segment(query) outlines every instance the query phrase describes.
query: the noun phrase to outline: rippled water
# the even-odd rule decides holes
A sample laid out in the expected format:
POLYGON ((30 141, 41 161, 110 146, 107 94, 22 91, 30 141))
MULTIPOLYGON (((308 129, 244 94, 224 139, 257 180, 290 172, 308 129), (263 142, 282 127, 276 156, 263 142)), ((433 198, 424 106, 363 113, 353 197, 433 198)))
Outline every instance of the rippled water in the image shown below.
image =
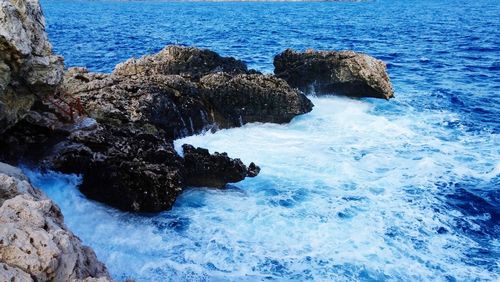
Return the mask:
POLYGON ((397 98, 389 102, 370 99, 357 100, 337 97, 311 98, 316 106, 311 113, 297 118, 287 125, 259 124, 178 140, 176 144, 189 143, 241 157, 245 162, 256 161, 262 168, 261 175, 221 190, 199 189, 186 191, 171 212, 141 216, 123 213, 84 199, 75 188, 79 180, 76 176, 28 172, 36 185, 43 188, 61 207, 72 230, 96 250, 98 257, 106 263, 115 278, 133 277, 139 281, 220 280, 250 281, 261 280, 423 280, 460 281, 500 279, 500 144, 498 119, 500 111, 500 5, 495 1, 420 1, 413 3, 398 1, 373 1, 357 3, 193 3, 82 1, 44 1, 43 5, 49 27, 49 35, 57 52, 65 56, 67 65, 86 66, 95 71, 110 71, 115 64, 129 57, 155 52, 171 42, 208 48, 243 59, 253 68, 272 72, 272 56, 286 48, 352 49, 369 53, 387 62, 397 98))

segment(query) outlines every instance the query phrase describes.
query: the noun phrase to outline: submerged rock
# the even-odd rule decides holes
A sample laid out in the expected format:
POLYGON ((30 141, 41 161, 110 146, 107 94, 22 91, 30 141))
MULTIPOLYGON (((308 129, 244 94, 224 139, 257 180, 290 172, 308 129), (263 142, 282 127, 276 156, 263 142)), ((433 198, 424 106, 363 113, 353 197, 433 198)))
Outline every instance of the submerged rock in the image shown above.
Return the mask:
POLYGON ((52 54, 52 48, 45 31, 45 20, 40 7, 38 1, 26 1, 0 0, 0 134, 13 125, 26 114, 36 100, 51 95, 62 79, 63 73, 63 58, 52 54))
POLYGON ((93 250, 88 247, 82 245, 81 240, 65 227, 63 216, 57 205, 50 200, 39 190, 30 185, 26 177, 17 169, 0 163, 0 281, 79 281, 97 278, 101 281, 110 281, 109 275, 104 265, 98 261, 93 250))
POLYGON ((285 80, 293 87, 295 87, 307 93, 322 94, 327 94, 336 93, 353 97, 369 97, 389 99, 394 97, 393 89, 387 72, 385 63, 368 55, 349 51, 309 51, 301 53, 289 49, 274 57, 275 75, 285 80))
POLYGON ((181 147, 183 148, 184 162, 184 182, 186 186, 205 187, 213 187, 222 188, 228 183, 239 182, 247 177, 253 177, 257 176, 261 169, 252 162, 247 168, 240 159, 230 159, 226 153, 218 153, 210 154, 208 150, 203 148, 196 148, 191 145, 185 144, 181 147))

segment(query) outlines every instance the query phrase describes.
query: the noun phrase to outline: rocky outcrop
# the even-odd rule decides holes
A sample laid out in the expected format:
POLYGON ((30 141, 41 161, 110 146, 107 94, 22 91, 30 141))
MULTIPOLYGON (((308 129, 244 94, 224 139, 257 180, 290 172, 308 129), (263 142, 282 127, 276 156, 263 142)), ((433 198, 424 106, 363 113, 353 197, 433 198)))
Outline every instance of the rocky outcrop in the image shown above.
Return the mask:
POLYGON ((232 183, 242 181, 247 176, 252 177, 257 176, 261 169, 253 163, 250 163, 249 167, 247 168, 240 159, 230 159, 226 153, 220 153, 216 152, 211 155, 207 149, 201 148, 196 148, 185 143, 182 147, 183 148, 184 162, 184 168, 183 172, 186 186, 207 187, 215 187, 222 188, 228 183, 232 183))
POLYGON ((209 112, 217 124, 223 127, 237 127, 247 123, 256 122, 287 123, 291 121, 294 117, 311 111, 313 107, 312 102, 300 92, 292 88, 283 80, 270 75, 254 74, 239 74, 234 76, 224 73, 214 73, 201 78, 201 84, 207 107, 207 112, 209 112))
POLYGON ((237 127, 250 122, 262 122, 287 123, 294 117, 312 110, 313 105, 303 94, 292 88, 283 80, 270 75, 253 74, 210 73, 196 81, 177 75, 153 74, 141 75, 120 72, 125 75, 109 74, 94 74, 80 68, 68 70, 60 90, 64 95, 80 99, 88 114, 99 121, 112 119, 121 122, 143 122, 150 123, 166 132, 168 138, 173 139, 199 133, 209 128, 224 128, 237 127))
POLYGON ((83 69, 70 69, 65 77, 61 90, 64 95, 79 98, 82 102, 88 115, 100 122, 106 122, 125 123, 132 122, 149 123, 165 131, 169 140, 198 133, 215 123, 210 118, 198 85, 178 75, 130 76, 124 76, 90 73, 83 69))
POLYGON ((170 209, 185 186, 222 187, 228 183, 237 182, 257 175, 260 169, 253 163, 247 168, 240 160, 230 158, 224 153, 209 154, 207 150, 185 146, 184 158, 179 157, 173 148, 172 140, 209 129, 236 127, 248 122, 267 122, 286 123, 296 116, 310 111, 313 105, 301 92, 293 89, 282 79, 249 71, 244 63, 233 58, 224 58, 211 51, 185 47, 169 46, 157 54, 126 62, 117 66, 112 74, 101 74, 91 73, 82 68, 69 69, 58 91, 58 96, 80 100, 88 116, 96 120, 98 127, 80 129, 70 133, 65 140, 56 145, 47 163, 50 168, 65 172, 83 173, 83 180, 80 189, 88 197, 124 210, 147 212, 153 212, 170 209))
POLYGON ((63 73, 63 59, 52 54, 52 50, 45 31, 45 21, 41 9, 37 0, 24 0, 20 1, 8 0, 0 0, 0 134, 14 124, 26 114, 36 100, 51 95, 62 79, 63 73))
MULTIPOLYGON (((134 75, 139 76, 170 75, 179 75, 192 80, 196 80, 209 73, 220 72, 224 72, 230 74, 236 74, 249 72, 245 63, 232 57, 222 57, 215 52, 209 50, 190 47, 172 45, 166 47, 157 54, 144 56, 138 59, 131 59, 116 66, 113 73, 117 75, 126 76, 134 75)), ((251 73, 257 73, 252 70, 251 73)))
POLYGON ((114 125, 102 123, 95 128, 87 130, 79 130, 72 133, 67 141, 63 142, 56 146, 52 162, 52 168, 68 173, 83 173, 83 181, 79 189, 88 197, 126 211, 156 212, 170 209, 176 198, 182 191, 184 185, 182 175, 182 163, 181 159, 174 150, 172 143, 168 142, 156 128, 148 124, 131 123, 118 125, 114 125))
POLYGON ((60 209, 39 190, 31 186, 26 177, 17 169, 0 163, 0 281, 81 281, 85 279, 99 279, 99 281, 110 281, 109 275, 104 265, 98 261, 95 254, 90 248, 83 246, 79 238, 70 232, 65 225, 60 209))
POLYGON ((351 51, 315 51, 311 50, 301 53, 289 49, 274 57, 275 75, 285 80, 293 87, 295 87, 307 93, 322 94, 330 94, 334 93, 354 97, 369 97, 389 99, 394 97, 393 89, 387 72, 385 63, 365 54, 358 53, 351 51))

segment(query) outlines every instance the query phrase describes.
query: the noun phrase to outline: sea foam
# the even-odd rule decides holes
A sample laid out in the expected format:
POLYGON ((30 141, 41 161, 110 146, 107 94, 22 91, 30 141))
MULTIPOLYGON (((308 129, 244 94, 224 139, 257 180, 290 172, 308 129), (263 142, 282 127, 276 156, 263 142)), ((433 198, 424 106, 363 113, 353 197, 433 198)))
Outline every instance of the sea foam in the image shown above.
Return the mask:
POLYGON ((491 219, 491 214, 483 213, 472 216, 450 205, 448 195, 454 193, 458 184, 496 181, 499 176, 498 135, 469 134, 456 124, 459 119, 456 113, 443 111, 421 111, 395 101, 391 102, 330 97, 312 98, 314 110, 310 113, 296 118, 289 124, 248 124, 242 127, 189 137, 175 141, 176 149, 186 142, 241 158, 246 163, 255 162, 263 168, 259 176, 228 186, 226 190, 204 189, 188 189, 177 201, 173 210, 154 215, 136 215, 115 210, 86 199, 75 188, 80 180, 78 176, 28 171, 30 178, 61 206, 68 226, 87 244, 91 245, 116 279, 133 278, 139 281, 210 281, 307 280, 327 281, 360 280, 367 281, 390 280, 430 280, 443 281, 483 279, 488 280, 498 279, 499 240, 495 235, 476 237, 465 229, 482 231, 482 222, 491 219), (494 253, 483 256, 474 252, 483 249, 494 253))

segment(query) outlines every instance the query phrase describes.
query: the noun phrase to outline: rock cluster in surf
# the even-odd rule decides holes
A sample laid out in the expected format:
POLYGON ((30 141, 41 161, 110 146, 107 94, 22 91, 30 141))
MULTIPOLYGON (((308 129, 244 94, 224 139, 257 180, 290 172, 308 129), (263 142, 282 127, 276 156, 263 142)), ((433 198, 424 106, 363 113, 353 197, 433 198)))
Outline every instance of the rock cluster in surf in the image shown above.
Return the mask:
POLYGON ((83 173, 83 182, 79 189, 87 196, 125 210, 152 212, 170 209, 179 193, 187 186, 222 187, 228 183, 241 181, 246 177, 255 177, 259 170, 254 163, 249 166, 254 168, 250 174, 240 160, 233 160, 225 154, 201 154, 188 151, 185 158, 179 157, 173 148, 172 141, 177 138, 198 133, 210 129, 236 127, 248 122, 289 122, 293 117, 310 111, 313 105, 300 91, 293 89, 283 80, 247 69, 244 63, 233 58, 222 57, 212 51, 180 46, 168 46, 158 54, 128 61, 117 66, 112 74, 95 74, 81 68, 69 69, 57 94, 64 99, 79 99, 87 115, 97 121, 95 128, 81 128, 72 132, 54 147, 46 162, 50 168, 66 172, 83 173))

